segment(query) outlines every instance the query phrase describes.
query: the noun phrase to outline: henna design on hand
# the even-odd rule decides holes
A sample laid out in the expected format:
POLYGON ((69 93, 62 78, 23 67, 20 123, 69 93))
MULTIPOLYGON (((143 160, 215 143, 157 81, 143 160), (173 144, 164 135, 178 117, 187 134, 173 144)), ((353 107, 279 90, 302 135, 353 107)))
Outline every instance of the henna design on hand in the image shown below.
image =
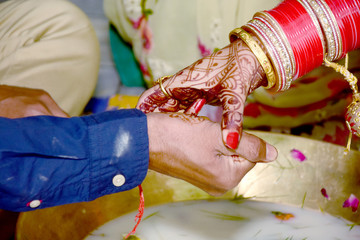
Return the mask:
MULTIPOLYGON (((139 110, 140 110, 145 113, 153 112, 157 108, 167 103, 169 100, 164 94, 161 90, 162 89, 158 88, 152 94, 145 98, 141 105, 139 105, 139 110)), ((169 109, 170 111, 172 108, 170 104, 169 109)), ((174 105, 173 108, 175 108, 174 105)), ((156 87, 155 85, 154 88, 156 87)))
POLYGON ((243 111, 247 96, 258 87, 262 85, 265 75, 263 70, 256 57, 242 40, 237 40, 220 50, 214 53, 209 56, 199 60, 171 77, 163 81, 163 85, 173 98, 169 100, 156 86, 148 91, 153 91, 151 94, 143 99, 140 105, 140 109, 146 112, 150 112, 156 109, 162 112, 173 112, 187 109, 198 99, 205 99, 207 104, 216 105, 221 105, 224 111, 223 114, 222 129, 233 129, 230 131, 239 131, 242 126, 243 116, 243 111))
POLYGON ((205 97, 209 100, 214 97, 218 98, 221 86, 218 85, 224 84, 222 87, 231 87, 232 90, 241 89, 246 85, 239 86, 239 84, 243 83, 247 84, 244 90, 251 91, 256 88, 264 77, 264 73, 256 58, 244 43, 239 40, 219 51, 194 63, 164 82, 164 86, 170 91, 174 98, 180 101, 188 101, 196 97, 201 98, 205 97))
POLYGON ((177 118, 185 122, 187 122, 191 124, 195 124, 203 122, 206 120, 210 120, 209 119, 205 117, 201 117, 197 116, 184 114, 178 113, 172 113, 167 115, 172 118, 177 118))

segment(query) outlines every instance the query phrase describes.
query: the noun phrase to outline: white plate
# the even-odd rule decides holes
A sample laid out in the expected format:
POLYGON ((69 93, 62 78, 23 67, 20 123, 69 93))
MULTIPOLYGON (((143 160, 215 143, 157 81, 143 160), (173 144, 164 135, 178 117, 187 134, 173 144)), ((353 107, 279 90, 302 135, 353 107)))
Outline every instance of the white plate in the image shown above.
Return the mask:
MULTIPOLYGON (((317 211, 274 203, 263 202, 247 200, 236 201, 224 200, 194 200, 167 204, 146 208, 145 209, 144 217, 137 230, 136 235, 142 240, 161 240, 165 239, 178 240, 210 240, 214 239, 229 240, 237 240, 241 239, 248 240, 253 239, 280 240, 341 239, 351 240, 352 239, 360 239, 360 226, 351 223, 341 218, 334 217, 328 214, 317 211), (280 213, 287 214, 289 220, 280 220, 280 213)), ((136 212, 131 213, 117 218, 107 223, 96 230, 89 235, 85 240, 121 240, 135 225, 134 219, 136 212)))

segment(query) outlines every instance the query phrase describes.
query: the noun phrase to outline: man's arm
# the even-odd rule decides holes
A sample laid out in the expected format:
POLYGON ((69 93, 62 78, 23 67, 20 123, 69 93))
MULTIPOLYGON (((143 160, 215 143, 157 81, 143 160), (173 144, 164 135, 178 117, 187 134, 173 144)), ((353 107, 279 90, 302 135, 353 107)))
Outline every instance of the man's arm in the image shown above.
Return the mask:
POLYGON ((140 184, 146 176, 149 160, 148 140, 146 116, 138 110, 121 110, 83 117, 67 118, 62 118, 43 116, 14 119, 0 118, 0 208, 15 211, 25 211, 76 202, 90 201, 104 195, 132 189, 140 184))

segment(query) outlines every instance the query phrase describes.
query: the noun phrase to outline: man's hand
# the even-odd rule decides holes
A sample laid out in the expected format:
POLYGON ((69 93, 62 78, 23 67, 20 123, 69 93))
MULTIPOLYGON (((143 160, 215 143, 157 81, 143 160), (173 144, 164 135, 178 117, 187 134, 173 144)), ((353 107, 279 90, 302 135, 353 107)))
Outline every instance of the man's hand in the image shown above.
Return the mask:
POLYGON ((15 118, 19 118, 31 116, 44 115, 49 115, 61 117, 69 117, 69 115, 62 110, 51 97, 48 93, 42 90, 11 86, 4 85, 0 85, 0 117, 15 118))
POLYGON ((148 113, 148 121, 149 143, 150 157, 149 168, 158 172, 174 177, 182 179, 196 186, 213 195, 220 195, 235 187, 245 175, 249 171, 254 167, 257 162, 269 162, 275 160, 277 156, 277 151, 275 148, 256 136, 248 134, 244 132, 237 149, 233 150, 226 148, 221 141, 221 129, 219 124, 210 121, 206 119, 179 113, 148 113))

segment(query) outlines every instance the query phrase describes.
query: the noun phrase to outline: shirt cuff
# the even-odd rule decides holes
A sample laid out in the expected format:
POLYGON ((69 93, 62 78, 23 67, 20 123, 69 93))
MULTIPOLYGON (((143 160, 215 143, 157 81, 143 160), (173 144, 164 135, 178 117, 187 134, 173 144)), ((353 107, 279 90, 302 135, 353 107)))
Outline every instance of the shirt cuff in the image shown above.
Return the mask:
POLYGON ((89 200, 92 200, 104 195, 128 190, 140 185, 146 176, 149 164, 149 145, 146 115, 140 111, 134 109, 106 113, 98 115, 94 115, 87 120, 89 131, 89 139, 90 159, 94 159, 90 163, 90 173, 89 200))

